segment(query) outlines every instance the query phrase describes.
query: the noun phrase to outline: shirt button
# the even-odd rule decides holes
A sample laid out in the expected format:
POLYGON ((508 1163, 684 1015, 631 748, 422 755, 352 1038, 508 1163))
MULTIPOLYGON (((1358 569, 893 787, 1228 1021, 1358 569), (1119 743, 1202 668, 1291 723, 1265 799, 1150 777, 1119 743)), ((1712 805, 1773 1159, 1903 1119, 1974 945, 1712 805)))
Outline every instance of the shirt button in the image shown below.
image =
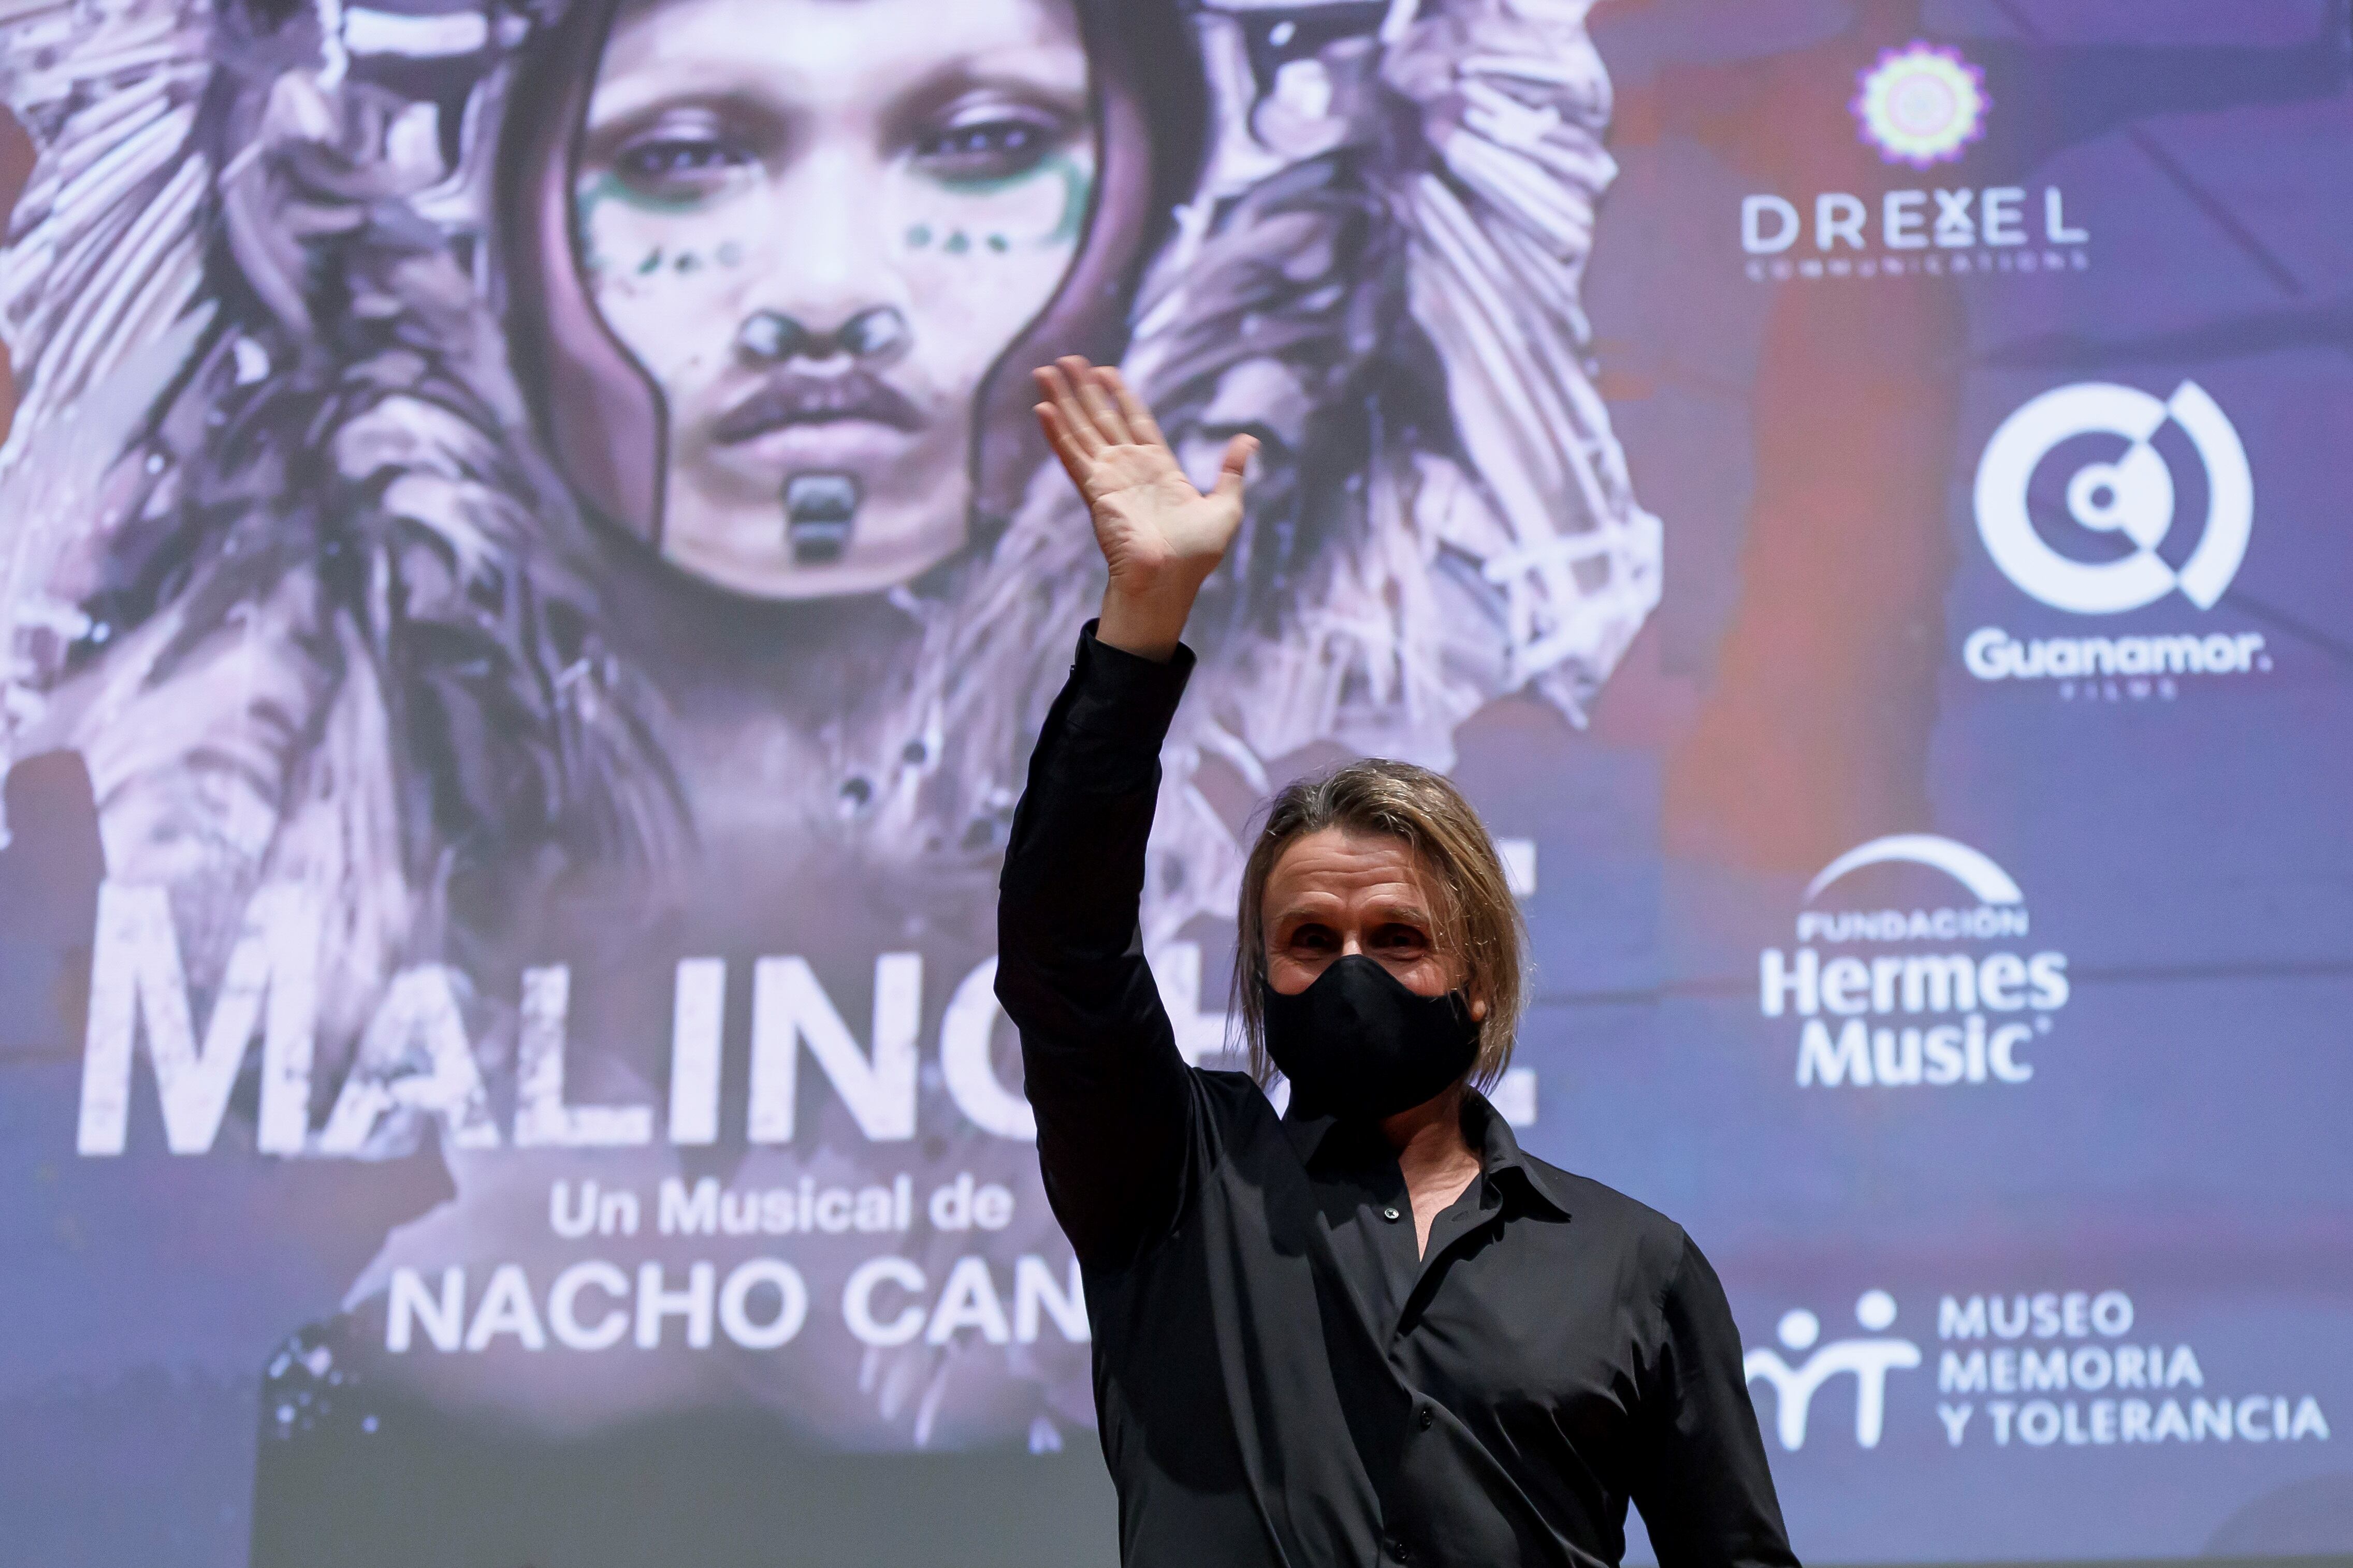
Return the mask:
POLYGON ((1384 1207, 1381 1211, 1384 1218, 1388 1221, 1394 1222, 1401 1219, 1401 1212, 1398 1207, 1392 1205, 1384 1207))
POLYGON ((1386 1551, 1398 1562, 1402 1563, 1409 1561, 1409 1550, 1403 1540, 1398 1536, 1390 1535, 1386 1538, 1382 1543, 1386 1551))
POLYGON ((1430 1429, 1434 1424, 1434 1413, 1428 1405, 1419 1410, 1418 1420, 1419 1426, 1425 1431, 1430 1429))

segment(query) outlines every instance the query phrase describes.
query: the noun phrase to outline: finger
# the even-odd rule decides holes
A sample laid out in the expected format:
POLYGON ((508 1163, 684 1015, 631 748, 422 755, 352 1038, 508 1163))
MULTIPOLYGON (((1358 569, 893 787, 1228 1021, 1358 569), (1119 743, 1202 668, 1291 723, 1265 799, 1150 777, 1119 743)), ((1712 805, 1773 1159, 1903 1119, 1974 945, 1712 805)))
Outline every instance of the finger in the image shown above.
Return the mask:
POLYGON ((1091 366, 1079 356, 1066 356, 1037 373, 1061 420, 1068 437, 1092 454, 1110 443, 1097 427, 1081 395, 1080 387, 1091 366))
POLYGON ((1116 369, 1105 367, 1101 374, 1114 396, 1119 410, 1128 429, 1136 442, 1166 448, 1167 444, 1147 406, 1132 390, 1116 369))
POLYGON ((1248 464, 1260 447, 1257 437, 1247 435, 1237 435, 1229 443, 1222 458, 1220 471, 1212 492, 1219 499, 1231 500, 1239 505, 1242 498, 1248 464))
POLYGON ((1121 445, 1131 444, 1134 438, 1106 389, 1103 372, 1078 361, 1083 370, 1073 375, 1083 405, 1094 423, 1098 432, 1108 443, 1121 445))
POLYGON ((1035 411, 1044 436, 1073 482, 1082 489, 1094 466, 1092 455, 1076 441, 1056 406, 1050 403, 1036 405, 1035 411))
POLYGON ((1034 374, 1042 392, 1058 416, 1064 439, 1090 457, 1106 444, 1081 403, 1068 374, 1059 364, 1039 368, 1034 374))

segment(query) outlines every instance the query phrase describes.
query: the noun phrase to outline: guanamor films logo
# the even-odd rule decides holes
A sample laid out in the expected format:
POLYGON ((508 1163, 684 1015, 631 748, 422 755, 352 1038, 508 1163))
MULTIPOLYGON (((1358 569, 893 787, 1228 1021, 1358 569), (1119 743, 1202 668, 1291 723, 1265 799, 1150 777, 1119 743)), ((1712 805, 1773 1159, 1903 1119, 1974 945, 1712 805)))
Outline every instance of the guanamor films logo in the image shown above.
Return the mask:
MULTIPOLYGON (((2133 385, 2082 382, 2042 392, 2007 416, 1989 439, 1976 471, 1972 502, 1977 532, 1993 564, 2012 585, 2042 605, 2076 616, 2106 617, 2180 599, 2202 612, 2218 604, 2245 559, 2253 521, 2253 481, 2244 446, 2221 405, 2196 382, 2184 380, 2164 399, 2133 385)), ((2123 679, 2131 695, 2172 694, 2173 678, 2187 675, 2239 675, 2271 668, 2262 633, 2183 630, 2147 635, 2093 635, 2026 640, 1996 625, 1971 631, 1962 646, 1963 665, 1980 681, 2056 679, 2073 695, 2076 683, 2123 679)))

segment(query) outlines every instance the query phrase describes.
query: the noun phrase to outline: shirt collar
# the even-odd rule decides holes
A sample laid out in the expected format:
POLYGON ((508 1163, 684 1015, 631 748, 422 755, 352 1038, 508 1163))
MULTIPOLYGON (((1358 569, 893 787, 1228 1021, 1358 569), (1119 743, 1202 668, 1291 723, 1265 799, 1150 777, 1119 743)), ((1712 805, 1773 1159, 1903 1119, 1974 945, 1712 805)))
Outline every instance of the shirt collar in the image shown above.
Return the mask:
POLYGON ((1480 1152, 1483 1173, 1493 1179, 1505 1172, 1514 1173, 1530 1194, 1562 1218, 1570 1217, 1570 1207, 1556 1174, 1522 1151, 1506 1120, 1483 1095, 1473 1089, 1466 1093, 1464 1117, 1466 1140, 1480 1152))
MULTIPOLYGON (((1521 1150, 1506 1121, 1477 1089, 1466 1089, 1463 1118, 1465 1141, 1480 1153, 1482 1173, 1494 1180, 1510 1172, 1531 1195, 1565 1219, 1571 1215, 1566 1194, 1556 1175, 1521 1150)), ((1332 1115, 1286 1113, 1280 1123, 1303 1164, 1312 1163, 1340 1121, 1332 1115)))

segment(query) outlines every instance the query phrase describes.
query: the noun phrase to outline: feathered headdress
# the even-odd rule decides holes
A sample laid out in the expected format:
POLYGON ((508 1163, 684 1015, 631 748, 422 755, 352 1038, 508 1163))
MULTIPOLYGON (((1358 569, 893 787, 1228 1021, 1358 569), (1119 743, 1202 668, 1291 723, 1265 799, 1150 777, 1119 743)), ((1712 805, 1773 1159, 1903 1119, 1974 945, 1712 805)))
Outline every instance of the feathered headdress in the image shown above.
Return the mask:
MULTIPOLYGON (((561 20, 565 6, 202 0, 0 0, 0 92, 39 153, 0 265, 0 315, 21 393, 0 471, 0 754, 71 743, 91 757, 114 874, 172 882, 198 950, 226 942, 251 887, 290 876, 319 884, 331 912, 328 1035, 352 1036, 389 973, 490 923, 578 857, 675 863, 691 834, 649 700, 603 643, 575 501, 551 468, 506 355, 489 235, 494 156, 515 62, 561 20)), ((1282 758, 1318 740, 1445 766, 1453 728, 1486 700, 1528 687, 1578 718, 1659 596, 1660 524, 1637 503, 1594 383, 1578 289, 1607 183, 1608 79, 1582 26, 1589 0, 1342 0, 1272 6, 1205 0, 1187 12, 1209 110, 1203 174, 1134 301, 1125 365, 1182 452, 1207 456, 1239 428, 1266 443, 1244 532, 1195 623, 1204 666, 1170 749, 1147 920, 1155 939, 1232 897, 1235 835, 1193 784, 1203 758, 1222 756, 1256 787, 1282 758)), ((923 626, 904 682, 860 720, 870 805, 853 827, 884 857, 993 854, 1033 731, 1102 580, 1085 518, 1059 473, 1040 471, 984 552, 915 609, 923 626)))

